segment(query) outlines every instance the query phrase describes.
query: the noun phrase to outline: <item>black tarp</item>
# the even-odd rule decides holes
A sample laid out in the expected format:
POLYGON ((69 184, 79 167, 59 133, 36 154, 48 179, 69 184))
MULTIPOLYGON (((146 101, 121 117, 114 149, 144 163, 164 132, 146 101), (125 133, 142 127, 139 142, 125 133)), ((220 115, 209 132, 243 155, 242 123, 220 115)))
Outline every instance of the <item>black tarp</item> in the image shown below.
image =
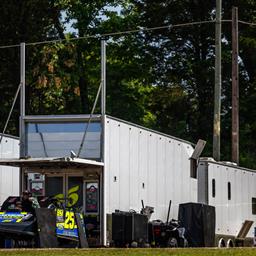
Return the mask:
POLYGON ((189 246, 194 247, 211 247, 215 246, 215 207, 209 205, 198 203, 187 203, 179 205, 179 217, 180 225, 186 228, 186 234, 185 234, 189 244, 189 246))

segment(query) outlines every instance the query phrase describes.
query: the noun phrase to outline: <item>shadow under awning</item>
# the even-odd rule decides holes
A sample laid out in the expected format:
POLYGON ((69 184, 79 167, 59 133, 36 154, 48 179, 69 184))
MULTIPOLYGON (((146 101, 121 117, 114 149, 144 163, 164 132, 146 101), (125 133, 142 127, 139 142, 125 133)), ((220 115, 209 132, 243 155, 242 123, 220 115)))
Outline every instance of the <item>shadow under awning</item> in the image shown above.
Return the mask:
POLYGON ((104 166, 104 163, 98 161, 86 159, 78 158, 65 157, 59 158, 52 158, 47 157, 49 158, 30 158, 26 159, 22 158, 18 159, 11 159, 13 158, 7 159, 0 159, 0 165, 29 168, 34 167, 41 168, 58 167, 62 168, 73 167, 77 168, 80 167, 99 167, 104 166))

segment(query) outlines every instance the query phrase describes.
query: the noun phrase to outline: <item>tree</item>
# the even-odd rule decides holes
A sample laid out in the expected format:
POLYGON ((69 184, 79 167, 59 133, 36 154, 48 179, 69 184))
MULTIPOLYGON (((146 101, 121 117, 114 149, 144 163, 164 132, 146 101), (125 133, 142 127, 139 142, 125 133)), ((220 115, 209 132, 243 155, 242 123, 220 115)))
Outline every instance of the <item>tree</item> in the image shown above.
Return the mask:
MULTIPOLYGON (((29 42, 42 41, 46 39, 52 39, 59 38, 63 31, 59 20, 60 10, 54 5, 54 1, 43 0, 11 1, 1 1, 0 6, 1 11, 0 22, 0 45, 15 45, 24 42, 29 42)), ((6 49, 0 49, 0 102, 2 103, 0 115, 0 126, 2 128, 7 117, 15 92, 18 87, 19 81, 20 60, 19 57, 19 46, 6 49)), ((18 135, 19 119, 18 103, 8 128, 8 132, 14 134, 18 135)), ((30 68, 31 55, 33 55, 33 51, 30 51, 27 57, 27 73, 30 68)), ((32 89, 28 86, 28 93, 32 89)))
MULTIPOLYGON (((156 96, 152 105, 159 128, 166 132, 170 131, 175 135, 195 141, 199 138, 206 139, 208 143, 205 153, 211 155, 213 112, 214 64, 214 23, 200 25, 149 31, 143 33, 143 39, 145 47, 141 54, 151 55, 154 63, 150 69, 154 72, 155 80, 153 84, 157 85, 156 96), (186 107, 175 109, 176 105, 186 107), (177 96, 174 100, 175 91, 177 96)), ((248 167, 256 166, 252 164, 254 156, 252 138, 255 127, 253 119, 254 114, 252 102, 255 96, 255 50, 255 29, 244 27, 240 34, 240 49, 241 65, 240 69, 241 99, 240 118, 242 143, 241 163, 248 167), (253 110, 248 113, 248 109, 253 110)), ((198 21, 214 20, 215 2, 198 0, 188 1, 173 1, 131 0, 132 6, 139 14, 137 25, 144 27, 154 27, 198 21)), ((223 159, 230 159, 231 137, 231 23, 223 23, 223 54, 222 61, 223 65, 222 84, 222 130, 221 135, 222 143, 221 150, 223 159)), ((241 12, 240 19, 252 22, 255 18, 256 3, 252 1, 238 1, 224 1, 223 6, 224 19, 231 19, 231 5, 237 6, 241 10, 249 10, 241 12)))

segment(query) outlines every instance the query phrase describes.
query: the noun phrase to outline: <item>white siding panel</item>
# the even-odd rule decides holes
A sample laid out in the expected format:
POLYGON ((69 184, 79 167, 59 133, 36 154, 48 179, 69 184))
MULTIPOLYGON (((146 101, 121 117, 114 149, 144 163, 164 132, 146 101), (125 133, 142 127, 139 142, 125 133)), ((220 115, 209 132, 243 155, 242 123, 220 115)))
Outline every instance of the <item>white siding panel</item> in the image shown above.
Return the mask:
MULTIPOLYGON (((8 196, 15 195, 19 195, 19 168, 10 167, 4 166, 0 166, 0 206, 1 206, 3 202, 8 196)), ((14 138, 7 137, 3 137, 2 141, 0 145, 0 158, 4 159, 9 158, 18 158, 19 156, 19 140, 14 138)))
POLYGON ((148 133, 149 148, 148 159, 148 167, 149 165, 148 172, 148 189, 147 187, 148 195, 148 203, 150 206, 157 207, 157 154, 156 156, 157 150, 157 139, 155 135, 150 132, 151 133, 148 133))
MULTIPOLYGON (((167 138, 165 148, 166 146, 166 151, 165 168, 166 166, 165 175, 166 178, 165 183, 165 194, 166 192, 165 199, 165 204, 167 207, 171 199, 173 204, 174 190, 174 183, 175 179, 173 174, 173 170, 174 162, 173 164, 174 154, 174 150, 173 141, 169 138, 167 138)), ((171 207, 170 216, 174 216, 174 209, 175 208, 171 207)))
POLYGON ((139 166, 139 181, 138 185, 139 193, 139 198, 144 201, 145 206, 148 205, 148 199, 146 191, 146 187, 148 187, 148 163, 147 159, 148 151, 148 144, 147 135, 144 131, 140 130, 139 143, 139 159, 140 161, 138 162, 139 166))
MULTIPOLYGON (((236 169, 235 170, 235 182, 236 200, 236 206, 237 204, 235 215, 236 213, 236 223, 238 219, 239 221, 239 217, 242 218, 243 218, 242 213, 242 208, 244 207, 241 207, 242 203, 242 195, 243 191, 242 184, 241 179, 242 181, 242 172, 236 169)), ((239 230, 239 227, 237 222, 235 226, 234 224, 235 234, 238 234, 239 230)))
MULTIPOLYGON (((120 142, 119 140, 120 149, 119 147, 119 152, 120 162, 119 162, 120 174, 119 181, 120 179, 119 189, 118 193, 120 194, 120 206, 119 210, 126 209, 129 207, 130 203, 130 195, 128 192, 130 188, 130 181, 129 172, 130 168, 129 153, 129 146, 130 140, 129 136, 127 136, 129 133, 129 127, 124 127, 119 124, 121 126, 118 126, 120 131, 119 136, 120 142), (120 167, 121 165, 122 167, 121 169, 120 167)), ((118 162, 118 159, 114 160, 118 162)))
POLYGON ((106 140, 105 138, 107 153, 106 151, 105 172, 108 177, 107 181, 108 201, 107 213, 111 213, 116 209, 127 211, 133 209, 137 211, 141 209, 141 200, 143 199, 145 205, 153 206, 156 209, 151 219, 160 219, 165 221, 167 215, 169 200, 172 200, 172 205, 170 218, 178 218, 178 204, 192 201, 196 202, 197 180, 190 178, 190 163, 189 158, 193 152, 193 148, 190 144, 131 124, 110 117, 106 117, 106 140), (112 176, 117 172, 117 165, 119 168, 119 176, 117 180, 118 187, 114 184, 112 176), (121 201, 118 206, 117 200, 121 201), (191 192, 196 193, 191 196, 191 192))
MULTIPOLYGON (((252 196, 253 198, 255 194, 254 193, 256 183, 254 182, 256 181, 255 178, 255 174, 251 173, 248 172, 249 188, 248 199, 248 203, 246 208, 248 209, 248 216, 252 216, 253 219, 252 210, 252 196)), ((248 235, 251 237, 255 236, 254 235, 253 229, 251 229, 248 235)), ((255 222, 254 225, 252 226, 255 226, 255 222)), ((255 216, 254 219, 256 219, 255 216)))
MULTIPOLYGON (((252 171, 248 171, 238 167, 222 165, 223 164, 213 163, 209 162, 208 171, 208 182, 209 190, 208 194, 209 198, 209 204, 215 206, 216 210, 216 233, 218 234, 231 235, 236 236, 242 226, 242 223, 246 220, 251 220, 256 222, 256 215, 252 215, 252 197, 256 197, 256 173, 252 171), (211 181, 214 177, 216 181, 216 197, 212 199, 211 181), (231 184, 231 200, 228 200, 228 182, 232 183, 231 184)), ((248 234, 249 237, 253 237, 253 232, 254 224, 248 234)))
POLYGON ((157 150, 156 154, 157 158, 156 161, 157 165, 156 170, 156 182, 157 180, 156 189, 156 198, 157 202, 156 206, 159 211, 165 213, 163 212, 167 212, 167 208, 165 204, 165 196, 166 198, 165 189, 165 148, 164 137, 156 135, 157 145, 157 150))
MULTIPOLYGON (((129 190, 130 192, 130 208, 136 210, 138 210, 138 206, 140 201, 140 198, 138 198, 139 192, 138 194, 139 178, 139 172, 138 168, 139 164, 139 157, 138 159, 139 150, 138 145, 139 147, 139 133, 138 129, 133 128, 135 127, 130 126, 129 129, 129 136, 130 140, 129 147, 129 151, 128 151, 130 156, 129 158, 130 164, 129 162, 130 170, 129 168, 130 184, 129 190)), ((120 189, 121 193, 122 191, 122 186, 120 189)), ((122 169, 122 167, 120 164, 120 169, 122 169)))

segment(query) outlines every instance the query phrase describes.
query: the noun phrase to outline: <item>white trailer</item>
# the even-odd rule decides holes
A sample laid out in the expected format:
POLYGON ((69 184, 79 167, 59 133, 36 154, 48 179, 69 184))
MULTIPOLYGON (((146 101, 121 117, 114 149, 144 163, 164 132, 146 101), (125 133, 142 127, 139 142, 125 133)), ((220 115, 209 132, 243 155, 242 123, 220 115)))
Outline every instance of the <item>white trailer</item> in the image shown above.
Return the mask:
POLYGON ((169 201, 172 200, 171 215, 174 219, 178 217, 178 204, 190 201, 197 202, 197 179, 191 177, 190 168, 190 158, 193 152, 193 147, 191 143, 171 136, 147 129, 143 127, 108 116, 103 116, 96 115, 92 118, 79 158, 74 155, 71 151, 77 154, 90 117, 86 115, 80 116, 24 116, 23 123, 25 133, 21 142, 22 147, 21 154, 22 158, 0 160, 1 165, 21 166, 22 190, 40 186, 40 190, 45 195, 62 194, 67 198, 71 188, 79 185, 79 207, 82 207, 85 214, 96 216, 100 224, 100 230, 101 244, 107 244, 107 215, 117 210, 128 211, 132 209, 138 211, 142 208, 141 199, 145 205, 153 206, 155 210, 152 218, 166 220, 169 201), (88 198, 95 195, 90 194, 90 187, 96 188, 97 198, 93 205, 88 198), (31 177, 37 177, 37 180, 31 180, 31 177), (32 175, 32 173, 39 173, 42 175, 32 175))
POLYGON ((254 229, 256 221, 256 174, 255 170, 246 169, 227 162, 225 163, 216 162, 212 159, 201 159, 198 168, 198 202, 215 206, 216 210, 216 239, 218 243, 223 238, 226 244, 229 239, 232 239, 234 245, 234 239, 238 234, 245 220, 253 221, 254 223, 247 234, 249 238, 254 238, 254 229))
MULTIPOLYGON (((195 161, 190 159, 194 151, 193 145, 189 142, 164 134, 109 116, 94 115, 91 119, 89 115, 76 115, 74 116, 24 116, 23 121, 24 131, 21 150, 23 158, 18 158, 18 151, 16 159, 0 159, 0 164, 21 167, 22 189, 31 189, 38 186, 44 195, 63 194, 66 198, 74 187, 80 187, 77 191, 79 195, 78 206, 82 208, 86 216, 95 216, 99 224, 100 244, 107 244, 109 227, 107 216, 116 210, 127 211, 131 210, 140 211, 142 199, 145 205, 153 206, 155 211, 151 218, 166 221, 169 201, 172 200, 170 218, 178 219, 178 208, 180 203, 195 202, 205 203, 216 207, 216 234, 223 236, 235 237, 245 220, 255 220, 256 209, 254 208, 256 193, 255 189, 256 175, 253 171, 234 166, 207 160, 199 160, 197 176, 193 169, 195 161), (80 156, 76 156, 80 149, 83 136, 85 140, 82 146, 80 156), (212 180, 215 180, 215 196, 213 196, 212 180), (31 181, 31 177, 37 177, 38 180, 31 181), (31 175, 31 173, 40 173, 41 175, 31 175), (90 124, 88 129, 86 127, 90 119, 90 124), (84 136, 86 128, 88 133, 84 136)), ((253 238, 253 227, 248 235, 253 238)), ((2 196, 9 196, 8 192, 2 196)))
POLYGON ((141 199, 145 204, 156 208, 151 218, 156 219, 166 220, 169 201, 172 199, 171 216, 177 219, 179 203, 196 202, 197 198, 197 179, 191 177, 190 168, 190 158, 193 152, 192 144, 186 141, 154 131, 108 116, 105 119, 105 170, 106 188, 105 192, 106 202, 106 213, 111 213, 118 209, 123 211, 127 211, 131 209, 138 211, 142 208, 141 199))
MULTIPOLYGON (((17 168, 9 166, 1 166, 0 164, 0 206, 1 206, 3 202, 8 196, 13 195, 19 195, 20 191, 19 192, 20 183, 19 168, 17 168)), ((0 159, 5 159, 18 158, 19 156, 19 139, 16 137, 8 135, 2 134, 0 134, 0 139, 2 136, 2 140, 0 144, 0 159)))

